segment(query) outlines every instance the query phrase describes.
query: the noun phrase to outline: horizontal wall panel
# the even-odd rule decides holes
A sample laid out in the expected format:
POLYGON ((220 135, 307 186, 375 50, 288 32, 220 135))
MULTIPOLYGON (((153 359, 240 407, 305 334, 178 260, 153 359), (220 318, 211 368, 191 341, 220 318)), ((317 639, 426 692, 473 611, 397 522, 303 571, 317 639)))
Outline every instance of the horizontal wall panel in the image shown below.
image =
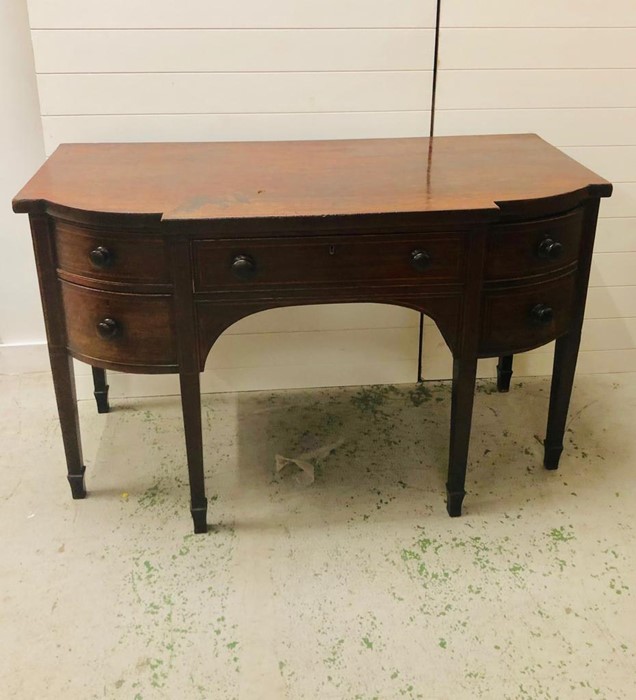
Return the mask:
POLYGON ((601 200, 600 213, 600 217, 636 217, 636 183, 624 183, 614 183, 614 187, 612 197, 601 200))
POLYGON ((489 134, 506 133, 536 133, 556 146, 636 145, 636 108, 614 108, 564 109, 555 108, 551 109, 508 109, 436 110, 435 135, 489 134))
POLYGON ((620 350, 636 348, 636 318, 610 318, 606 319, 588 319, 584 322, 581 345, 581 350, 587 351, 608 350, 620 350))
POLYGON ((543 0, 536 2, 514 2, 508 0, 443 0, 442 25, 450 27, 636 27, 636 4, 631 0, 615 0, 605 3, 594 0, 543 0))
POLYGON ((331 331, 245 334, 224 334, 217 341, 207 359, 206 366, 217 368, 283 366, 309 364, 313 363, 327 365, 341 362, 352 364, 364 358, 369 362, 416 361, 418 348, 418 328, 406 328, 342 330, 331 331))
POLYGON ((597 253, 594 255, 590 280, 590 286, 606 286, 610 285, 621 286, 636 284, 636 252, 611 252, 606 253, 597 253))
POLYGON ((636 317, 636 285, 632 286, 627 286, 594 287, 589 289, 586 307, 586 318, 621 318, 636 317))
POLYGON ((33 31, 32 36, 37 73, 91 73, 267 71, 395 70, 431 69, 435 30, 429 29, 392 30, 303 30, 294 31, 284 30, 149 30, 33 31))
MULTIPOLYGON (((584 344, 589 341, 583 340, 577 363, 577 375, 619 372, 636 372, 636 349, 632 347, 601 350, 584 349, 584 344)), ((444 380, 452 377, 452 357, 437 329, 432 329, 429 333, 425 334, 422 361, 422 373, 425 380, 444 380)), ((529 352, 515 355, 513 365, 513 380, 528 376, 552 375, 554 351, 554 342, 529 352)), ((488 358, 478 361, 478 376, 484 378, 493 378, 493 390, 495 382, 497 358, 488 358)))
MULTIPOLYGON (((636 182, 636 145, 630 146, 622 145, 617 146, 577 147, 563 147, 564 152, 587 167, 613 182, 636 182)), ((636 132, 636 122, 634 128, 636 132)))
POLYGON ((465 70, 441 70, 438 79, 437 105, 439 109, 566 108, 611 107, 636 107, 636 69, 612 70, 554 70, 485 70, 481 71, 465 70))
MULTIPOLYGON (((636 349, 617 350, 602 351, 581 351, 578 356, 576 372, 577 376, 588 374, 623 373, 636 371, 636 349)), ((515 356, 513 381, 524 376, 551 376, 553 367, 553 352, 542 352, 536 351, 515 356)), ((546 398, 546 420, 547 418, 547 396, 546 398)), ((576 389, 576 376, 575 378, 575 391, 576 389)))
POLYGON ((223 141, 334 139, 410 137, 428 135, 430 112, 425 111, 381 112, 338 112, 279 114, 213 114, 179 115, 108 115, 46 116, 42 118, 46 151, 49 155, 60 143, 75 142, 195 141, 223 141))
POLYGON ((87 114, 119 114, 271 112, 422 110, 429 107, 432 75, 427 71, 406 72, 258 73, 228 73, 40 75, 38 79, 42 115, 87 114))
POLYGON ((360 356, 351 364, 341 361, 329 363, 322 363, 315 361, 310 363, 290 364, 286 366, 242 368, 216 368, 212 366, 201 377, 201 386, 204 393, 214 392, 290 389, 310 387, 345 386, 360 386, 374 384, 388 384, 415 383, 417 376, 417 363, 415 359, 396 361, 371 359, 360 356))
POLYGON ((611 68, 636 68, 636 28, 616 29, 589 28, 563 29, 505 29, 501 28, 457 29, 447 28, 442 30, 440 42, 440 67, 444 69, 496 69, 611 68))
POLYGON ((412 309, 384 304, 351 303, 308 306, 299 306, 267 310, 242 319, 229 328, 226 333, 241 334, 322 331, 331 330, 357 330, 377 328, 413 328, 419 325, 419 314, 412 309))
POLYGON ((110 0, 100 2, 96 0, 28 0, 31 28, 45 28, 230 28, 383 27, 432 27, 435 23, 435 0, 401 0, 397 4, 384 0, 292 0, 242 0, 238 2, 213 2, 209 0, 132 0, 110 0))
POLYGON ((604 218, 599 220, 598 224, 595 244, 594 248, 595 252, 636 252, 636 218, 604 218))

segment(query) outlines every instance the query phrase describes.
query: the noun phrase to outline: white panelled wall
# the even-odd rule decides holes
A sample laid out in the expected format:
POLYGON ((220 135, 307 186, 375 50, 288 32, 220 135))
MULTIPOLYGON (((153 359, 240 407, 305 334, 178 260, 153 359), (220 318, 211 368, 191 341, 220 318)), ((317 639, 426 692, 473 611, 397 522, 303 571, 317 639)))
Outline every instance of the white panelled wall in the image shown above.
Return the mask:
MULTIPOLYGON (((436 0, 402 0, 397 6, 384 0, 242 0, 238 4, 200 0, 151 0, 98 2, 86 0, 28 0, 46 150, 49 155, 59 143, 71 141, 204 140, 251 140, 349 138, 425 135, 429 130, 436 0)), ((237 323, 216 344, 208 359, 202 388, 212 390, 415 381, 417 372, 418 316, 413 310, 372 304, 283 309, 265 312, 237 323)), ((174 377, 136 377, 109 373, 114 394, 177 391, 174 377)), ((81 395, 89 395, 87 370, 78 366, 81 395)))
MULTIPOLYGON (((44 142, 49 155, 60 142, 166 140, 250 140, 426 136, 429 127, 436 0, 269 0, 243 0, 238 3, 160 0, 28 0, 44 142)), ((636 370, 636 56, 636 2, 627 0, 599 3, 595 0, 541 0, 535 3, 512 3, 507 0, 443 0, 436 134, 515 132, 536 132, 617 184, 615 198, 603 203, 580 367, 583 372, 636 370)), ((212 390, 415 381, 417 364, 418 314, 406 309, 368 304, 285 309, 266 312, 241 321, 221 338, 209 356, 203 387, 212 390)), ((426 323, 423 376, 437 379, 450 376, 450 355, 433 323, 426 323)), ((177 390, 173 377, 111 376, 113 395, 177 390)), ((518 357, 516 375, 550 373, 551 347, 518 357)), ((89 394, 88 376, 79 381, 80 395, 89 394)), ((492 375, 495 362, 485 361, 480 372, 492 375)))
MULTIPOLYGON (((442 0, 436 134, 447 134, 535 132, 615 184, 614 197, 602 202, 579 366, 579 372, 636 371, 636 3, 632 0, 615 0, 608 2, 553 0, 534 3, 512 3, 507 0, 442 0)), ((450 361, 437 328, 427 324, 425 355, 428 359, 429 376, 449 377, 450 361)), ((553 345, 517 357, 515 374, 548 374, 551 370, 553 345)), ((491 374, 497 361, 483 362, 485 373, 491 374)))
MULTIPOLYGON (((7 350, 0 355, 0 364, 5 355, 24 357, 25 344, 43 342, 44 330, 27 217, 18 217, 12 212, 11 199, 44 159, 44 150, 27 10, 25 0, 1 0, 0 5, 0 228, 0 347, 7 350)), ((40 347, 38 354, 42 366, 46 358, 40 347)))

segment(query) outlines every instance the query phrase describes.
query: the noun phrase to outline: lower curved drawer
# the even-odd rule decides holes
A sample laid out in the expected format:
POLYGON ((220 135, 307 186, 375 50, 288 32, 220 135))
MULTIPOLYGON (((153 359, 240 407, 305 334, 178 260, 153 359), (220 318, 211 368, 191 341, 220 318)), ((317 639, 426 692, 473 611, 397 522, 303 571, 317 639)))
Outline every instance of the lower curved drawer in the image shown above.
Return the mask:
POLYGON ((62 293, 66 322, 69 351, 77 358, 121 370, 159 372, 174 369, 177 364, 176 338, 172 310, 172 298, 168 295, 140 295, 98 291, 61 281, 62 293))
POLYGON ((524 351, 543 345, 568 332, 571 324, 575 291, 576 271, 553 280, 535 284, 485 291, 483 299, 483 311, 479 350, 480 356, 485 357, 524 351))

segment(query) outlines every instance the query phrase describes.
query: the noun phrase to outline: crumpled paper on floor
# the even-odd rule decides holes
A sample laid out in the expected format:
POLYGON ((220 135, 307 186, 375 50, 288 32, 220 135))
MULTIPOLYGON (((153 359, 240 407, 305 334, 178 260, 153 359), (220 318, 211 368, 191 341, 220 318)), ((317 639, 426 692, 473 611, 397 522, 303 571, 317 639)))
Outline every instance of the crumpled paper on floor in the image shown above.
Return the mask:
POLYGON ((297 486, 302 487, 306 487, 312 484, 315 479, 315 469, 314 465, 315 461, 325 458, 343 444, 344 440, 340 438, 338 441, 317 447, 311 450, 306 451, 296 457, 288 457, 278 454, 275 455, 275 474, 279 477, 287 477, 297 486), (284 474, 281 473, 285 470, 284 474))

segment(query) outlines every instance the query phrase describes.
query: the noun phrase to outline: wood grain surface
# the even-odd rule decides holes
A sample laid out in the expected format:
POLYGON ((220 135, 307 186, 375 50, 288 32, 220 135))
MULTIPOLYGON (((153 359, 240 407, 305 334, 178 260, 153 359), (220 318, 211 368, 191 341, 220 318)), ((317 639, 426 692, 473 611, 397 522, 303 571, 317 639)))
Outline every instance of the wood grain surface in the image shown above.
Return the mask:
POLYGON ((12 202, 16 212, 36 211, 45 203, 91 212, 162 215, 164 220, 245 219, 311 217, 418 212, 462 212, 497 219, 499 205, 514 209, 515 203, 549 199, 557 204, 573 206, 588 196, 610 196, 612 185, 535 135, 515 135, 436 137, 432 144, 425 138, 362 140, 234 143, 78 144, 60 146, 12 202))

